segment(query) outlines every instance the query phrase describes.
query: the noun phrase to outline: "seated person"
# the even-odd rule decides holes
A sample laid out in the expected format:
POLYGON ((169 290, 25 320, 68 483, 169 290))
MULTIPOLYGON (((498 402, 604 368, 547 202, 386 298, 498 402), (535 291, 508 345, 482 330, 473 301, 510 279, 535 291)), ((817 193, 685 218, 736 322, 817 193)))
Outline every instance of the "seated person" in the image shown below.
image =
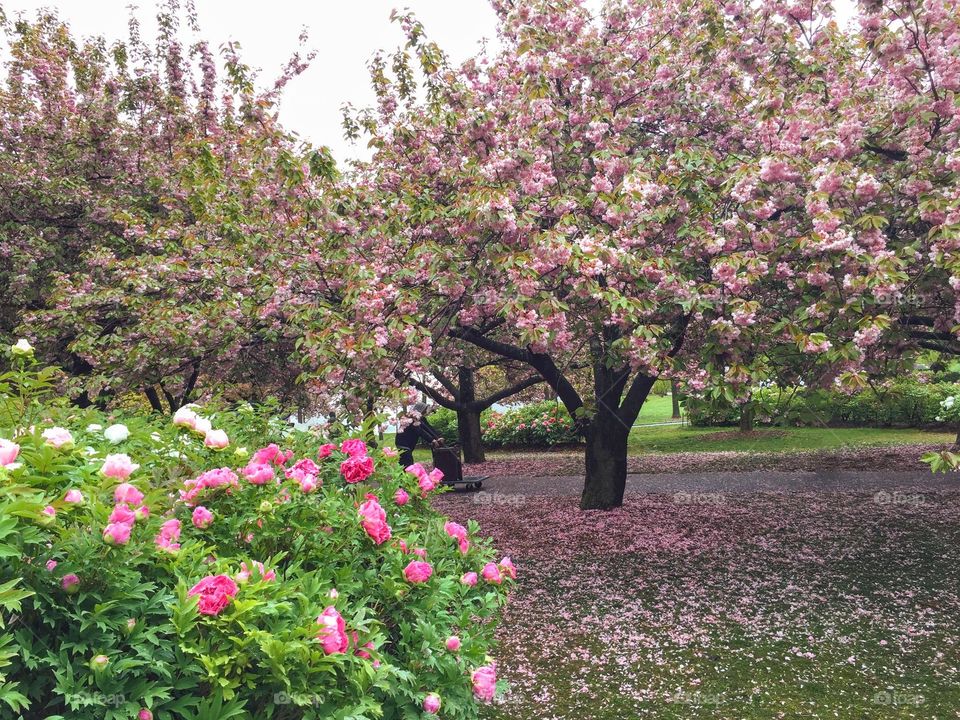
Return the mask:
POLYGON ((420 440, 434 447, 440 447, 443 443, 443 438, 427 421, 425 417, 428 411, 426 403, 418 403, 412 407, 414 420, 396 434, 395 443, 397 448, 400 452, 399 459, 400 465, 405 468, 414 463, 413 451, 420 440))

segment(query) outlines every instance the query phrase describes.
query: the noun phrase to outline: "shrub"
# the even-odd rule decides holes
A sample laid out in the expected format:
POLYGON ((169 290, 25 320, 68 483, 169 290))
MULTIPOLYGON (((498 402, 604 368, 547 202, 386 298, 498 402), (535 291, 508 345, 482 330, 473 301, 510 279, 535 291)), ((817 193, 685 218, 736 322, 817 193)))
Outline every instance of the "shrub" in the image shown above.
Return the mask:
POLYGON ((225 430, 231 444, 221 450, 205 446, 199 407, 179 413, 179 426, 159 417, 111 416, 77 410, 42 395, 50 383, 33 370, 21 369, 0 377, 0 418, 25 408, 38 419, 31 425, 0 426, 0 507, 0 605, 18 615, 0 635, 0 702, 25 719, 58 718, 81 720, 146 717, 199 719, 417 717, 428 694, 440 695, 443 717, 466 719, 478 716, 470 672, 487 665, 496 617, 515 572, 508 558, 499 561, 473 522, 466 529, 446 522, 428 503, 436 477, 401 471, 394 458, 368 451, 360 441, 325 446, 308 433, 288 433, 255 452, 237 447, 238 438, 254 449, 264 442, 246 427, 260 423, 253 408, 214 414, 213 428, 225 430), (460 579, 471 572, 482 576, 474 585, 460 579), (121 419, 125 432, 103 432, 121 419), (459 638, 455 652, 445 646, 451 635, 459 638))
POLYGON ((484 417, 481 424, 484 442, 491 448, 518 446, 546 447, 573 443, 579 441, 570 415, 562 405, 552 400, 520 406, 501 413, 491 412, 484 417))
POLYGON ((430 413, 427 419, 430 424, 444 439, 447 445, 453 445, 459 443, 459 436, 457 414, 455 411, 445 408, 440 407, 430 413))
MULTIPOLYGON (((786 424, 799 426, 838 425, 921 427, 940 425, 941 404, 947 397, 960 393, 960 385, 949 383, 925 383, 914 380, 902 380, 876 391, 871 389, 851 395, 830 389, 795 389, 764 388, 756 390, 753 397, 757 407, 757 422, 786 424)), ((686 401, 687 412, 691 423, 697 426, 732 425, 740 421, 740 407, 726 403, 713 403, 689 397, 686 401)))

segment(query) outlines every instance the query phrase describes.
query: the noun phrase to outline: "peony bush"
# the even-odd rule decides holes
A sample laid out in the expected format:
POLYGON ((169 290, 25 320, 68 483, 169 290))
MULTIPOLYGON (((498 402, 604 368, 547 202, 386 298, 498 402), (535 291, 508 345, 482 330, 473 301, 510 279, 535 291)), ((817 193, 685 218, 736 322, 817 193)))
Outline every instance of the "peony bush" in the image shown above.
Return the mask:
POLYGON ((412 718, 432 715, 475 719, 480 703, 493 700, 498 682, 490 652, 495 623, 517 571, 508 558, 500 558, 475 526, 452 523, 430 507, 431 497, 441 490, 439 473, 415 465, 402 470, 390 449, 375 450, 357 438, 327 444, 308 433, 287 433, 270 442, 243 431, 251 410, 207 412, 195 406, 171 418, 103 415, 70 407, 55 399, 50 371, 23 367, 0 377, 0 418, 17 416, 27 422, 0 425, 0 602, 7 625, 0 633, 0 716, 85 719, 116 718, 412 718))

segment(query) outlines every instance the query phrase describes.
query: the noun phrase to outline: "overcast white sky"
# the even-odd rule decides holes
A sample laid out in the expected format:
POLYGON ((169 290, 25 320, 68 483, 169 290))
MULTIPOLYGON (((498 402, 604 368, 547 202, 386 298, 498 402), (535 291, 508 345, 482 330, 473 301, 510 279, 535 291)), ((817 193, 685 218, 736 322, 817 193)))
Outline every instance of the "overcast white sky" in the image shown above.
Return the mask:
MULTIPOLYGON (((349 102, 362 107, 373 102, 365 66, 377 49, 395 49, 403 40, 399 27, 388 19, 393 8, 410 8, 423 23, 429 36, 458 63, 476 52, 482 39, 495 40, 495 15, 486 0, 195 0, 203 37, 215 48, 229 40, 239 41, 246 64, 262 69, 264 81, 273 80, 298 43, 299 31, 306 25, 310 35, 308 46, 319 52, 310 69, 286 87, 281 106, 281 117, 285 126, 313 143, 330 145, 338 162, 367 153, 344 140, 340 122, 342 103, 349 102)), ((79 35, 103 35, 109 40, 126 38, 129 0, 0 0, 0 4, 10 16, 22 11, 33 15, 39 7, 55 9, 79 35)), ((146 38, 152 32, 155 0, 135 0, 146 38)), ((852 0, 836 0, 841 19, 849 15, 852 0)))

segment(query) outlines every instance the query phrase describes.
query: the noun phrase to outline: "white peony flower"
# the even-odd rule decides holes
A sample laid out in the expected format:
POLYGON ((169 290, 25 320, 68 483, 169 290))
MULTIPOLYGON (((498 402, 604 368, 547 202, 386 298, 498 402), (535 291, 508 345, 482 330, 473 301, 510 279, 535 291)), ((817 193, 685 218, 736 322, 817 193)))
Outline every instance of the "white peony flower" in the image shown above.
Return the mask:
POLYGON ((99 424, 95 423, 91 423, 85 428, 89 432, 98 432, 103 430, 103 426, 99 424))
POLYGON ((34 350, 31 344, 25 339, 21 338, 16 343, 11 346, 11 351, 13 355, 26 356, 32 355, 34 350))
POLYGON ((128 438, 130 433, 126 425, 122 424, 115 424, 106 428, 103 433, 105 438, 111 443, 116 444, 122 442, 128 438))

